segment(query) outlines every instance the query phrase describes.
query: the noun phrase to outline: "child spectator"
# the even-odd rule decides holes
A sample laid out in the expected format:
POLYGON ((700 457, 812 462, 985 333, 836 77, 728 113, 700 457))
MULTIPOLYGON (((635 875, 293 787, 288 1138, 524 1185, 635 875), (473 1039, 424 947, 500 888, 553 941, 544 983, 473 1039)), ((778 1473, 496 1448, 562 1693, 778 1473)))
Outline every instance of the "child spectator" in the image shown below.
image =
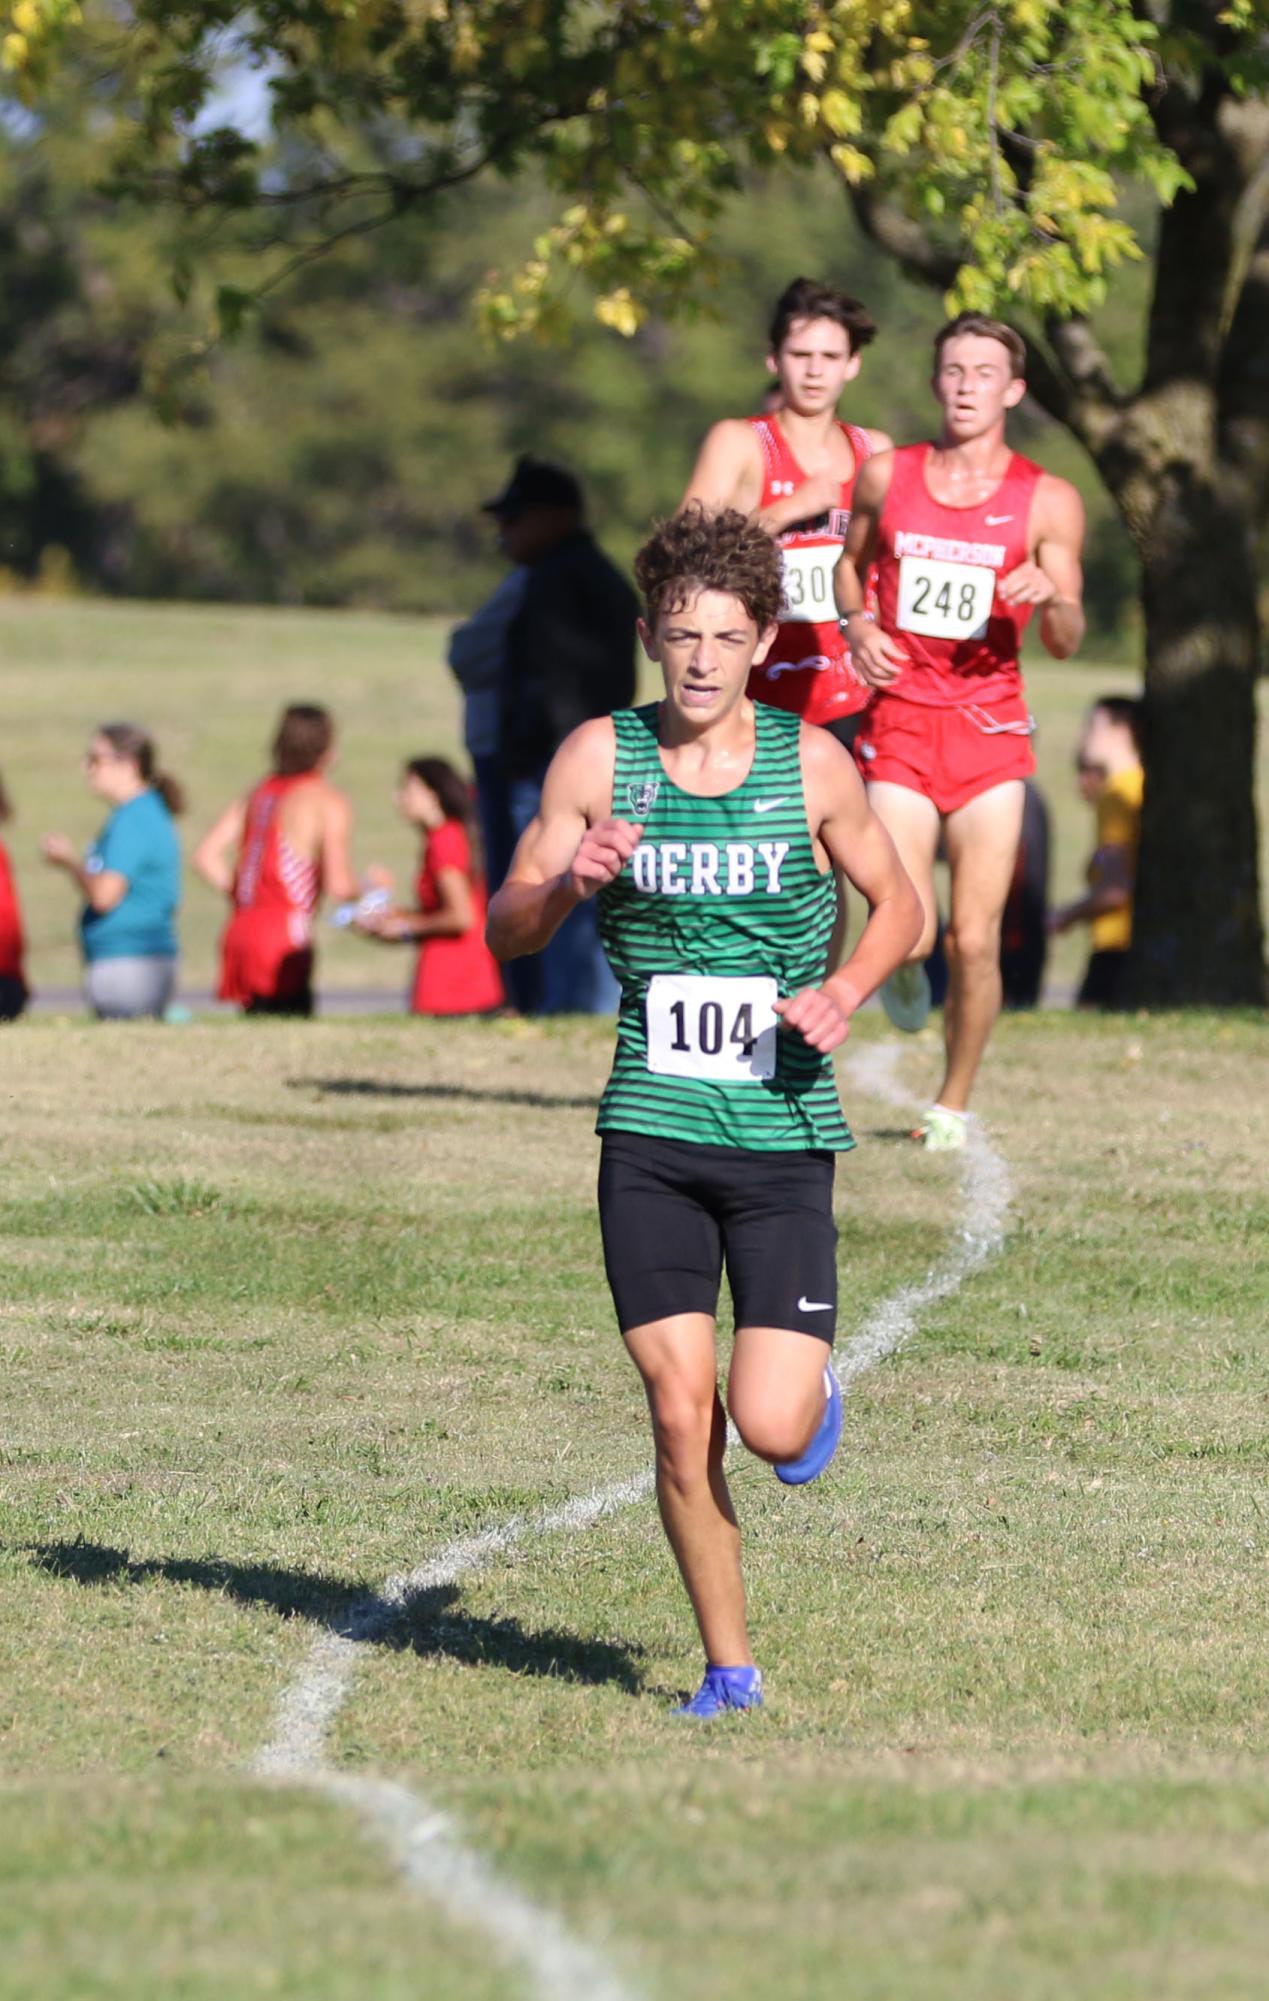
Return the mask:
POLYGON ((232 900, 233 912, 222 938, 218 998, 239 1004, 245 1013, 308 1016, 313 1013, 313 924, 322 893, 341 901, 357 898, 358 888, 349 856, 352 812, 347 798, 328 782, 327 773, 335 755, 334 725, 326 709, 296 703, 284 710, 272 746, 272 771, 246 795, 228 805, 193 853, 193 865, 206 882, 232 900))
POLYGON ((1052 913, 1050 928, 1058 933, 1084 922, 1090 926, 1091 952, 1077 1002, 1079 1006, 1111 1010, 1121 1007, 1124 970, 1132 934, 1133 900, 1144 784, 1140 750, 1140 699, 1110 695, 1097 701, 1088 713, 1077 756, 1078 789, 1096 813, 1096 847, 1087 867, 1088 894, 1052 913))
MULTIPOLYGON (((14 1020, 24 1011, 28 994, 24 973, 24 937, 19 902, 5 845, 0 839, 0 1021, 14 1020)), ((0 777, 0 827, 12 818, 12 811, 3 782, 0 777)))
POLYGON ((499 968, 485 944, 486 888, 472 852, 470 789, 451 764, 438 757, 419 757, 405 766, 395 798, 401 816, 424 835, 417 889, 418 910, 391 909, 358 917, 355 928, 384 942, 420 942, 410 1012, 427 1015, 453 1015, 491 1012, 503 1004, 504 992, 499 968))
POLYGON ((82 898, 80 934, 88 1002, 99 1019, 162 1018, 174 993, 177 964, 176 914, 180 901, 181 857, 173 816, 183 808, 183 794, 174 780, 158 771, 154 742, 138 725, 114 722, 96 730, 83 762, 90 789, 112 809, 81 864, 72 842, 63 835, 47 835, 41 845, 46 862, 70 875, 82 898))

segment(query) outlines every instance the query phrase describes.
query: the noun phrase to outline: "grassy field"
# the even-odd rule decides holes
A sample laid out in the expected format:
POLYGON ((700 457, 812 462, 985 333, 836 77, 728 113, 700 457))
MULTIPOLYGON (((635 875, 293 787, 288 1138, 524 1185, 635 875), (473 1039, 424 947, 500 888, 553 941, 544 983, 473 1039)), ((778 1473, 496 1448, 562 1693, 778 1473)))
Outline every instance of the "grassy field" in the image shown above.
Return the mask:
MULTIPOLYGON (((665 1714, 699 1669, 692 1630, 649 1502, 574 1533, 526 1540, 453 1586, 431 1592, 365 1655, 330 1748, 341 1772, 390 1774, 450 1812, 473 1847, 593 1945, 643 2001, 1249 2001, 1264 1994, 1269 1951, 1269 1775, 1266 1686, 1264 1030, 1251 1020, 1096 1021, 1054 1014, 1002 1023, 981 1103, 1016 1189, 1004 1251, 851 1391, 843 1454, 820 1486, 792 1495, 741 1453, 733 1467, 769 1709, 732 1727, 695 1732, 665 1714)), ((1 1335, 7 1418, 0 1460, 0 1997, 197 2001, 259 1994, 317 2001, 484 2001, 526 1993, 473 1932, 404 1887, 337 1804, 247 1776, 282 1693, 321 1630, 367 1591, 467 1532, 643 1468, 644 1404, 612 1330, 592 1207, 592 1100, 607 1066, 604 1025, 365 1021, 123 1028, 27 1022, 0 1038, 5 1123, 1 1335)), ((960 1164, 899 1145, 897 1112, 862 1091, 844 1068, 845 1098, 862 1143, 838 1176, 846 1331, 942 1257, 960 1215, 960 1164)), ((899 1057, 914 1098, 932 1083, 937 1050, 926 1038, 899 1057)), ((373 669, 386 691, 402 656, 386 644, 373 669)))
MULTIPOLYGON (((403 887, 412 881, 413 843, 392 812, 390 795, 400 757, 430 751, 456 755, 459 748, 458 694, 443 661, 447 622, 365 615, 9 599, 0 603, 0 636, 5 662, 0 691, 0 764, 21 815, 7 836, 30 926, 32 979, 37 986, 66 987, 78 982, 71 893, 38 861, 38 835, 56 828, 86 842, 101 821, 101 810, 84 788, 78 760, 93 725, 120 716, 144 722, 192 796, 187 832, 193 835, 261 770, 276 711, 290 699, 328 702, 342 725, 340 775, 356 802, 358 859, 391 866, 403 887)), ((1055 897, 1062 901, 1076 893, 1091 840, 1091 817, 1075 796, 1071 762, 1082 710, 1096 692, 1133 688, 1135 676, 1121 665, 1055 665, 1040 659, 1027 669, 1039 729, 1037 745, 1041 779, 1055 817, 1055 897)), ((328 987, 406 987, 407 970, 403 954, 330 931, 322 939, 320 981, 328 987)), ((222 906, 202 884, 190 880, 182 926, 184 983, 195 991, 212 985, 222 906)), ((1086 952, 1086 939, 1075 934, 1057 943, 1050 966, 1059 983, 1073 982, 1086 952)), ((1262 758, 1262 826, 1269 840, 1269 751, 1262 758)), ((1269 851, 1262 876, 1269 888, 1269 851)))

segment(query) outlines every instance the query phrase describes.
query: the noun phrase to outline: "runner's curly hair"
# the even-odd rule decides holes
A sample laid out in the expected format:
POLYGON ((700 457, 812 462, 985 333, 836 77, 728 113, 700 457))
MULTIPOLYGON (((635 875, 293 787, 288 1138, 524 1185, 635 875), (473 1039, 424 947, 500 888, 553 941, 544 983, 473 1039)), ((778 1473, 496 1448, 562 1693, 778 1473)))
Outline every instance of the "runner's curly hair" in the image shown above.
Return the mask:
POLYGON ((675 517, 659 522, 635 558, 635 576, 644 598, 650 625, 662 614, 681 610, 689 597, 699 590, 717 591, 737 597, 760 629, 777 620, 782 597, 782 571, 780 553, 772 537, 746 515, 732 508, 713 512, 700 503, 692 503, 675 517))

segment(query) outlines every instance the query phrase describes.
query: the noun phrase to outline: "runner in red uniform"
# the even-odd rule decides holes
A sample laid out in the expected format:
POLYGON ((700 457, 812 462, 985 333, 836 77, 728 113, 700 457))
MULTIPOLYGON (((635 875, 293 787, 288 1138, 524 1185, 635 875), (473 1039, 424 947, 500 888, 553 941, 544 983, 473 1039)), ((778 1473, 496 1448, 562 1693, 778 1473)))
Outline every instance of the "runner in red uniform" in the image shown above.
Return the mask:
POLYGON ((248 1013, 311 1014, 313 1010, 313 924, 320 897, 325 891, 340 901, 357 899, 359 888, 347 853, 352 814, 346 798, 324 776, 334 753, 333 727, 327 711, 308 705, 294 705, 285 711, 273 745, 274 771, 245 797, 228 806, 194 852, 193 865, 206 881, 233 900, 233 912, 222 938, 219 998, 237 1003, 248 1013))
POLYGON ((754 517, 779 541, 784 559, 784 598, 777 637, 764 662, 752 671, 748 696, 795 713, 851 742, 871 692, 853 672, 832 596, 832 573, 849 521, 856 478, 868 458, 891 445, 888 436, 840 421, 835 410, 846 384, 858 374, 863 350, 877 329, 861 303, 843 292, 810 280, 797 278, 778 299, 771 324, 768 363, 781 397, 777 410, 714 425, 704 440, 682 504, 699 501, 712 510, 733 507, 754 517))
POLYGON ((1022 823, 1023 781, 1035 768, 1019 659, 1023 631, 1038 607, 1043 645, 1057 659, 1073 654, 1083 634, 1081 552, 1084 510, 1074 487, 1011 451, 1005 440, 1005 416, 1025 395, 1025 346, 1013 329, 979 315, 962 314, 936 338, 934 390, 944 415, 939 440, 884 453, 867 466, 856 487, 853 516, 834 580, 837 602, 859 672, 878 691, 855 748, 873 800, 923 898, 927 925, 912 960, 882 991, 891 1019, 904 1028, 919 1026, 929 1008, 928 986, 920 963, 933 946, 937 922, 932 870, 942 827, 951 871, 946 1064, 942 1087, 917 1133, 931 1147, 964 1145, 969 1094, 1000 1004, 999 935, 1022 823), (876 565, 876 615, 866 608, 865 582, 876 565))
MULTIPOLYGON (((28 995, 24 971, 24 936, 20 907, 5 845, 0 840, 0 1020, 13 1020, 23 1012, 28 995)), ((11 817, 11 810, 2 780, 0 780, 0 826, 11 817)))
POLYGON ((411 998, 411 1013, 428 1015, 458 1015, 490 1012, 502 1006, 505 997, 500 968, 485 942, 486 892, 483 877, 475 864, 469 830, 472 813, 471 789, 447 759, 420 756, 405 767, 396 796, 397 811, 424 836, 417 886, 417 910, 394 908, 369 912, 354 921, 357 931, 385 942, 418 942, 419 950, 411 998))
POLYGON ((1036 486, 1045 475, 1038 465, 1014 453, 991 497, 975 506, 950 506, 933 499, 926 476, 934 446, 922 443, 893 451, 890 477, 875 534, 876 618, 883 632, 901 634, 906 663, 878 696, 858 741, 858 756, 868 781, 915 786, 946 816, 992 785, 1033 774, 1035 765, 1030 743, 1032 723, 1023 692, 1019 654, 1034 604, 997 598, 997 583, 1030 559, 1029 525, 1036 486))

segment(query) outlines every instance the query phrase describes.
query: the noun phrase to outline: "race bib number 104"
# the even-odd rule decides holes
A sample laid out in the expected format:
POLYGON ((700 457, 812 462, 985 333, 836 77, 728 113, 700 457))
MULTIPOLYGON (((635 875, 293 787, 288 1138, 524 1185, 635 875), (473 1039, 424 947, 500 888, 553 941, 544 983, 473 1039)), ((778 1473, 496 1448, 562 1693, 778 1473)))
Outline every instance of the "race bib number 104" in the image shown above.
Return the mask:
POLYGON ((778 1020, 773 1008, 778 996, 777 981, 768 977, 719 978, 687 975, 655 975, 647 989, 647 1068, 655 1074, 733 1083, 758 1083, 775 1076, 778 1020))
POLYGON ((936 638, 957 640, 984 638, 994 599, 997 575, 992 567, 903 555, 899 564, 899 598, 897 624, 901 630, 936 638))

